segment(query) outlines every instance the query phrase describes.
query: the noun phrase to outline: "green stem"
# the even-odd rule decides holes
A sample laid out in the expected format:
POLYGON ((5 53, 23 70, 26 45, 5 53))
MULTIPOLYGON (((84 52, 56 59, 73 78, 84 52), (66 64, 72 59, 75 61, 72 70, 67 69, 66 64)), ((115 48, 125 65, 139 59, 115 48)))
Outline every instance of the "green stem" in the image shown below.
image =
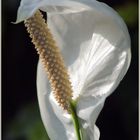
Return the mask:
POLYGON ((74 101, 72 100, 70 103, 70 108, 71 106, 70 110, 71 108, 71 114, 74 126, 76 135, 77 136, 77 140, 83 140, 81 138, 80 131, 80 127, 77 114, 76 113, 75 107, 76 105, 74 101))

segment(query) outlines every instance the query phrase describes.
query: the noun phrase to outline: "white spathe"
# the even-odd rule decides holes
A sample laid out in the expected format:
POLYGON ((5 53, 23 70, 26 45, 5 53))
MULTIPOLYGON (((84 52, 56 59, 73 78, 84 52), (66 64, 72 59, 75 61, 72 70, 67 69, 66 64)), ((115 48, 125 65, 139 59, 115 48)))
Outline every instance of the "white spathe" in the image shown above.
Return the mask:
MULTIPOLYGON (((114 10, 105 4, 94 0, 77 0, 73 1, 69 0, 22 0, 20 6, 18 10, 17 23, 22 21, 32 16, 38 8, 47 12, 48 16, 48 20, 47 21, 53 35, 57 43, 60 48, 65 61, 65 63, 68 68, 73 88, 74 94, 74 99, 78 97, 77 114, 80 118, 80 122, 83 128, 84 140, 99 140, 99 131, 95 124, 97 118, 104 104, 106 97, 110 95, 116 88, 124 76, 128 69, 130 62, 131 57, 130 48, 130 38, 128 33, 127 28, 123 21, 114 10)), ((38 66, 37 79, 37 83, 38 97, 41 115, 44 124, 49 136, 53 140, 76 140, 73 124, 70 115, 63 111, 54 98, 45 72, 40 61, 39 62, 38 66)))

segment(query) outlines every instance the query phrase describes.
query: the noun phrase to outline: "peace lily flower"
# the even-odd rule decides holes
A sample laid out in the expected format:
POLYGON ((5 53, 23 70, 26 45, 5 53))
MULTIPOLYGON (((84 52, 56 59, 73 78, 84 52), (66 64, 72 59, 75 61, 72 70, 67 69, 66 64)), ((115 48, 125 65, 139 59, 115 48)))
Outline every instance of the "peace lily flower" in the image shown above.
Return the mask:
MULTIPOLYGON (((80 126, 82 129, 83 136, 83 140, 99 140, 99 131, 95 124, 95 123, 100 112, 103 107, 105 100, 116 88, 126 73, 128 69, 130 62, 131 55, 130 50, 130 38, 128 33, 127 28, 123 21, 118 15, 115 11, 105 4, 94 0, 32 0, 22 0, 20 6, 18 10, 17 23, 26 20, 28 25, 28 19, 34 15, 38 9, 47 12, 47 23, 54 38, 58 46, 61 51, 63 57, 69 74, 73 92, 72 91, 73 97, 72 98, 77 100, 76 109, 77 116, 79 117, 80 126)), ((74 132, 74 128, 70 114, 62 108, 56 99, 50 87, 49 81, 46 72, 43 67, 41 62, 39 60, 37 75, 37 83, 38 97, 41 115, 44 125, 46 129, 51 140, 78 140, 74 132)))

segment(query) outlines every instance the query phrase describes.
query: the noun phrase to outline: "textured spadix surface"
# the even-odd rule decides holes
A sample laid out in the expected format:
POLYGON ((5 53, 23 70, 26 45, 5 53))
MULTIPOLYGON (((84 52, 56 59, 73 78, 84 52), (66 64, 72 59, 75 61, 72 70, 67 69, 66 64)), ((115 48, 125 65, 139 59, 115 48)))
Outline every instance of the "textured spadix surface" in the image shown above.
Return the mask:
POLYGON ((39 55, 45 70, 46 70, 47 76, 49 80, 51 87, 52 90, 54 94, 55 98, 61 107, 69 112, 70 112, 70 102, 72 98, 72 91, 71 84, 69 80, 69 76, 67 70, 67 69, 64 64, 64 61, 58 48, 48 27, 48 26, 43 18, 43 16, 39 10, 31 17, 24 22, 28 32, 30 35, 37 51, 39 55))
MULTIPOLYGON (((95 125, 96 120, 103 106, 106 97, 110 95, 116 88, 126 73, 130 63, 130 40, 128 32, 126 26, 122 20, 115 11, 103 3, 98 2, 94 0, 78 0, 74 1, 66 0, 29 0, 22 0, 18 11, 18 15, 17 22, 23 21, 33 15, 38 8, 48 13, 48 25, 57 43, 57 46, 59 46, 66 65, 67 65, 71 80, 73 88, 73 98, 79 97, 77 106, 76 110, 79 117, 84 130, 84 140, 99 140, 99 133, 98 129, 95 125)), ((76 140, 73 126, 70 115, 63 111, 56 101, 53 95, 45 72, 40 61, 39 60, 37 78, 38 97, 40 109, 41 114, 43 122, 51 140, 76 140)))

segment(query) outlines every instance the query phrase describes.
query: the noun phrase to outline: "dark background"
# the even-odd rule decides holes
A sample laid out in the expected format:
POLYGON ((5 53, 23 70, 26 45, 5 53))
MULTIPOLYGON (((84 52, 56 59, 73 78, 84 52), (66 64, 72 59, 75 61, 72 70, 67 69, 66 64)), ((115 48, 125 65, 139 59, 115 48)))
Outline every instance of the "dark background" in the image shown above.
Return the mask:
MULTIPOLYGON (((46 135, 44 127, 41 121, 38 105, 37 99, 36 88, 36 71, 38 56, 27 34, 23 23, 15 25, 10 22, 17 20, 16 19, 16 14, 20 1, 18 0, 3 0, 2 3, 2 136, 3 140, 46 140, 46 135)), ((101 137, 100 140, 138 140, 138 0, 122 0, 124 1, 116 0, 104 0, 104 2, 114 8, 123 18, 127 24, 131 38, 132 42, 132 58, 131 65, 126 75, 121 83, 114 93, 107 99, 104 108, 101 113, 97 121, 97 125, 100 129, 101 133, 101 137)))

